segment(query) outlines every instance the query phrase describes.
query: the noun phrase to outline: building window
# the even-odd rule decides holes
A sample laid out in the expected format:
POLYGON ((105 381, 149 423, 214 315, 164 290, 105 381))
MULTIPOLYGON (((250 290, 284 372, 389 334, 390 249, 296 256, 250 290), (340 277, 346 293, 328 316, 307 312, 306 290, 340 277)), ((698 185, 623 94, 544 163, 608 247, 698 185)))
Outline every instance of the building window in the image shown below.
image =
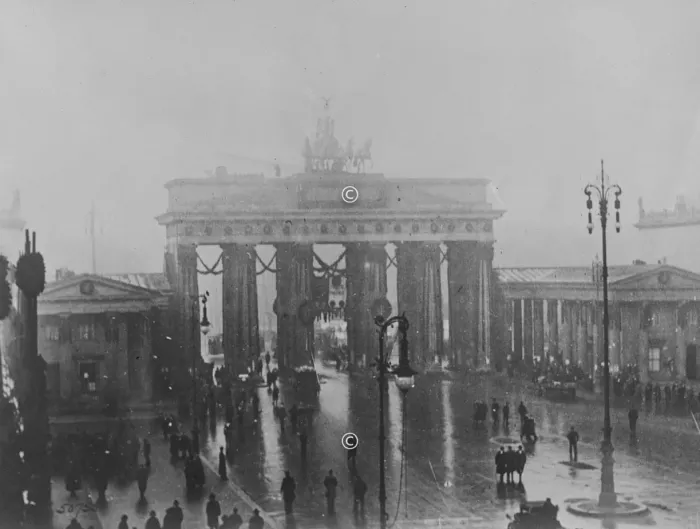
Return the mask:
POLYGON ((660 371, 661 365, 661 349, 658 347, 650 347, 649 352, 649 363, 648 367, 650 372, 656 373, 660 371))
POLYGON ((78 340, 89 341, 95 341, 95 327, 94 323, 80 323, 77 327, 78 340))
POLYGON ((651 325, 655 327, 659 327, 661 322, 661 319, 659 311, 655 310, 654 310, 651 316, 651 325))
POLYGON ((60 327, 56 325, 45 325, 44 328, 44 333, 46 341, 60 341, 60 327))
POLYGON ((91 394, 97 392, 97 366, 96 362, 81 362, 79 365, 79 374, 81 386, 81 392, 85 394, 91 394))
POLYGON ((110 318, 108 317, 106 322, 105 329, 105 339, 106 343, 113 344, 119 344, 119 327, 117 322, 115 318, 110 318))

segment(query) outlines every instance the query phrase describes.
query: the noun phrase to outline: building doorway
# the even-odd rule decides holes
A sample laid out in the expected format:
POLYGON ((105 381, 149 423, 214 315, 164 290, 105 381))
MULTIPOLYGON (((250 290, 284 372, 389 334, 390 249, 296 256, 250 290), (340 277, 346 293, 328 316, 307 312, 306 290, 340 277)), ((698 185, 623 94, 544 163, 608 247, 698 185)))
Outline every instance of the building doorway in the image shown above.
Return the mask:
POLYGON ((688 380, 698 380, 697 351, 698 347, 694 344, 687 345, 686 354, 686 376, 688 380))

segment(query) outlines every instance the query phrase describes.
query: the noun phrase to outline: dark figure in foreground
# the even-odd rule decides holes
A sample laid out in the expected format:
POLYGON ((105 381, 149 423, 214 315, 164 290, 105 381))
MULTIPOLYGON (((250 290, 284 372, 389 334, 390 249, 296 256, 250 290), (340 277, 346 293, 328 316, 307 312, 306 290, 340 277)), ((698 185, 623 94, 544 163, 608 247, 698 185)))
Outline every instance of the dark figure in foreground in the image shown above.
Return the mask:
POLYGON ((569 443, 569 454, 571 462, 578 462, 578 453, 577 446, 579 439, 579 434, 572 425, 567 435, 567 439, 569 443))
POLYGON ((215 494, 210 494, 209 499, 206 505, 206 509, 207 525, 210 529, 218 529, 219 525, 219 517, 221 514, 221 510, 220 503, 216 499, 215 494))
POLYGON ((359 475, 355 475, 353 486, 353 511, 355 519, 364 518, 365 514, 365 495, 367 491, 367 486, 366 484, 359 475))
POLYGON ((251 529, 264 529, 264 520, 260 515, 258 509, 254 509, 253 516, 249 519, 248 526, 251 529))
POLYGON ((638 419, 638 411, 634 408, 633 408, 629 410, 628 415, 629 424, 630 430, 630 434, 634 436, 636 435, 636 427, 638 419))
POLYGON ((227 464, 225 452, 223 447, 220 448, 218 459, 218 470, 219 476, 222 481, 227 481, 227 464))
POLYGON ((335 515, 335 503, 338 483, 337 478, 333 475, 333 471, 330 469, 324 481, 324 486, 326 490, 325 494, 327 502, 327 510, 329 515, 335 515))
POLYGON ((293 513, 293 503, 296 497, 295 492, 296 488, 296 484, 294 479, 290 475, 289 471, 285 471, 285 476, 283 480, 282 479, 281 490, 285 507, 285 513, 289 515, 293 513))

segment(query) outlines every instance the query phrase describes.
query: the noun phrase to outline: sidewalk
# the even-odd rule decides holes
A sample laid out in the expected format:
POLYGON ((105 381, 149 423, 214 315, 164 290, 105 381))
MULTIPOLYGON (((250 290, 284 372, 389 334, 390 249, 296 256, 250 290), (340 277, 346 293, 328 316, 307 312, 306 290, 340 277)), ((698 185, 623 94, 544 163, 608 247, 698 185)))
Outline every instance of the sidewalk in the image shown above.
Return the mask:
MULTIPOLYGON (((224 514, 230 514, 235 506, 244 521, 243 528, 248 528, 247 521, 252 515, 253 508, 259 508, 233 482, 222 482, 216 473, 210 466, 205 464, 206 482, 201 499, 191 501, 186 498, 183 463, 170 464, 169 447, 160 435, 148 435, 152 445, 151 463, 151 475, 146 493, 147 504, 138 503, 139 492, 135 481, 122 489, 111 483, 107 491, 108 506, 98 512, 104 528, 116 528, 122 514, 127 514, 129 518, 128 522, 130 527, 143 528, 150 510, 155 510, 161 522, 166 508, 171 506, 174 500, 178 500, 184 513, 183 529, 200 529, 206 525, 205 504, 210 493, 216 494, 224 514)), ((137 425, 137 432, 142 440, 148 429, 146 425, 137 425)), ((273 522, 267 516, 265 527, 269 529, 279 529, 278 525, 273 522)), ((94 490, 93 497, 98 496, 94 490)))
POLYGON ((69 524, 71 519, 75 517, 84 529, 104 529, 89 493, 85 488, 77 493, 78 498, 70 498, 70 494, 66 491, 63 478, 52 478, 52 499, 53 523, 53 529, 65 529, 69 524))

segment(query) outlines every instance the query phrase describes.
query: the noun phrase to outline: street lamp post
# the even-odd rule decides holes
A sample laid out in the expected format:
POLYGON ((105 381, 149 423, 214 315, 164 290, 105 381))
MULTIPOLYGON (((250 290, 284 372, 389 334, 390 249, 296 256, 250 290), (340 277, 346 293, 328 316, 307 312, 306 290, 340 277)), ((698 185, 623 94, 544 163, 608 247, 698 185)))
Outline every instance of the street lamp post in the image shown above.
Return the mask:
POLYGON ((587 197, 588 219, 587 229, 591 235, 594 227, 592 214, 593 206, 592 193, 596 193, 598 197, 599 213, 602 237, 602 272, 603 294, 603 346, 604 360, 603 364, 604 374, 604 436, 601 448, 603 454, 601 468, 601 490, 598 503, 599 507, 606 508, 614 508, 617 504, 614 481, 612 433, 610 413, 610 385, 608 287, 607 244, 607 227, 609 194, 614 194, 615 220, 616 232, 620 233, 620 214, 619 216, 621 188, 617 185, 606 186, 603 162, 601 161, 600 185, 587 185, 584 191, 587 197))
POLYGON ((198 349, 195 345, 194 341, 197 334, 197 323, 199 319, 199 306, 198 301, 201 300, 202 306, 202 318, 199 323, 202 334, 206 336, 210 330, 211 326, 207 316, 207 304, 209 293, 207 292, 194 300, 192 304, 192 334, 193 345, 192 358, 192 382, 193 386, 192 397, 192 446, 194 454, 199 454, 199 438, 198 415, 197 380, 198 376, 197 369, 197 353, 198 349))
POLYGON ((408 345, 407 332, 410 324, 404 314, 387 319, 382 316, 375 316, 375 324, 380 327, 379 338, 379 353, 376 363, 378 371, 379 395, 379 481, 380 529, 386 529, 387 524, 386 501, 385 465, 385 441, 384 404, 386 376, 389 372, 394 373, 397 386, 405 395, 414 385, 416 372, 410 366, 408 356, 408 345), (386 332, 394 323, 398 323, 401 336, 399 366, 390 371, 390 365, 384 353, 384 344, 386 332))

